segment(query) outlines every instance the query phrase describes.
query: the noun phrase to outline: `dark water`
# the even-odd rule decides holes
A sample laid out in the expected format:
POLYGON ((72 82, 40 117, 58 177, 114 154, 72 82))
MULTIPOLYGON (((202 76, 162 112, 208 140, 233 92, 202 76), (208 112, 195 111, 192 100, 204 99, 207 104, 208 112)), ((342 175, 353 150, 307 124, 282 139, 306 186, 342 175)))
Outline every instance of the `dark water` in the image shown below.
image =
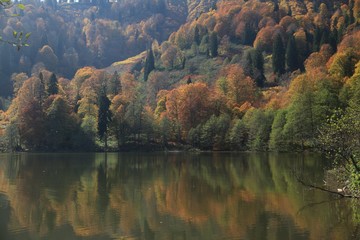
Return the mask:
POLYGON ((187 239, 202 240, 221 239, 262 239, 278 240, 285 239, 360 239, 359 211, 353 200, 339 199, 326 193, 309 189, 298 183, 294 175, 300 175, 309 182, 321 184, 324 177, 323 167, 325 163, 320 156, 314 155, 214 153, 192 154, 177 153, 125 154, 0 154, 0 240, 55 239, 63 240, 80 239, 146 239, 183 240, 187 239))

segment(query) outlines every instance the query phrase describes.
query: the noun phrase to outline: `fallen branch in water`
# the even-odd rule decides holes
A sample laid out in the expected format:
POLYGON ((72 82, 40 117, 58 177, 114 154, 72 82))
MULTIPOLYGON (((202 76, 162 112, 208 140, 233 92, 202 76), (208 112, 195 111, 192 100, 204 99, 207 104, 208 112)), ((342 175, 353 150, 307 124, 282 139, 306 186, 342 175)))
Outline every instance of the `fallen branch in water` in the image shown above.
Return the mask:
POLYGON ((360 196, 353 195, 349 195, 344 193, 343 188, 341 193, 341 191, 334 191, 318 186, 316 186, 312 184, 304 182, 303 180, 298 177, 296 177, 299 182, 305 186, 315 189, 316 189, 330 193, 338 195, 343 198, 353 198, 360 199, 360 196))

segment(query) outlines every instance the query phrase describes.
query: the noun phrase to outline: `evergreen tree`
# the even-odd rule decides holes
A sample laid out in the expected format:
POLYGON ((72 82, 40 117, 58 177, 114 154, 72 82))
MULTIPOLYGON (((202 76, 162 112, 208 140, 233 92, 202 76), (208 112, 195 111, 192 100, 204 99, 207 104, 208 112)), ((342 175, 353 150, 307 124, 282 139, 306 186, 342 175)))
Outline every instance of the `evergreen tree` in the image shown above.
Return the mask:
POLYGON ((252 55, 253 55, 252 58, 253 59, 252 62, 254 68, 258 69, 261 74, 265 73, 264 72, 264 59, 261 51, 257 49, 255 49, 255 50, 252 55))
POLYGON ((277 12, 279 11, 279 5, 277 0, 275 1, 274 2, 274 10, 272 11, 277 12))
POLYGON ((45 83, 44 78, 42 72, 40 72, 39 75, 39 81, 40 79, 38 86, 34 89, 34 93, 35 97, 39 102, 41 105, 45 99, 46 92, 45 89, 45 83))
POLYGON ((246 45, 253 45, 253 43, 255 39, 257 34, 256 33, 249 23, 247 23, 245 24, 244 37, 243 44, 246 45))
POLYGON ((185 69, 186 63, 186 57, 184 56, 182 60, 182 69, 185 69))
POLYGON ((105 151, 107 148, 107 138, 108 128, 112 118, 112 115, 110 110, 110 106, 111 102, 110 101, 106 95, 106 92, 105 87, 101 92, 99 97, 99 101, 98 120, 98 134, 101 140, 104 140, 105 144, 105 151))
POLYGON ((155 68, 155 62, 154 55, 151 47, 148 51, 147 56, 145 63, 144 72, 144 81, 147 81, 148 77, 152 70, 153 71, 155 68))
POLYGON ((245 60, 244 67, 245 74, 251 77, 253 77, 254 73, 253 64, 252 53, 251 51, 247 51, 245 56, 245 60))
POLYGON ((189 76, 187 80, 187 84, 191 84, 192 82, 192 80, 190 76, 189 76))
POLYGON ((210 36, 210 40, 209 38, 210 44, 209 42, 210 48, 210 53, 211 57, 217 57, 218 55, 218 37, 216 32, 212 32, 210 36))
POLYGON ((276 74, 281 74, 285 73, 285 50, 283 44, 282 38, 281 37, 278 33, 273 44, 272 64, 273 68, 273 72, 276 74))
POLYGON ((354 9, 354 0, 350 0, 349 3, 349 10, 348 25, 349 25, 353 24, 355 21, 354 12, 353 7, 354 9))
POLYGON ((122 92, 122 88, 120 79, 119 78, 118 72, 116 71, 115 71, 110 80, 109 86, 110 86, 109 90, 109 94, 116 95, 122 92))
POLYGON ((322 33, 320 29, 318 28, 316 28, 314 32, 313 41, 313 52, 318 52, 320 49, 320 43, 322 35, 322 33))
POLYGON ((324 29, 322 33, 320 43, 319 45, 320 47, 324 44, 328 44, 329 42, 329 31, 328 29, 324 29))
POLYGON ((292 72, 298 69, 299 69, 299 65, 297 48, 294 36, 292 35, 288 40, 286 52, 286 63, 288 71, 292 72))
POLYGON ((52 73, 50 78, 47 91, 48 95, 51 95, 58 94, 58 81, 56 75, 53 73, 52 73))
POLYGON ((258 87, 263 87, 264 85, 265 80, 264 71, 264 59, 261 51, 257 49, 256 49, 254 50, 253 50, 251 55, 252 61, 253 77, 258 87))
POLYGON ((217 6, 216 1, 213 1, 211 9, 216 10, 217 10, 217 6))
POLYGON ((334 29, 331 33, 329 39, 329 43, 334 51, 335 53, 337 50, 337 45, 339 36, 338 38, 338 32, 336 28, 334 28, 334 29))
POLYGON ((198 45, 200 45, 201 41, 201 39, 198 26, 196 26, 194 32, 194 42, 198 45))

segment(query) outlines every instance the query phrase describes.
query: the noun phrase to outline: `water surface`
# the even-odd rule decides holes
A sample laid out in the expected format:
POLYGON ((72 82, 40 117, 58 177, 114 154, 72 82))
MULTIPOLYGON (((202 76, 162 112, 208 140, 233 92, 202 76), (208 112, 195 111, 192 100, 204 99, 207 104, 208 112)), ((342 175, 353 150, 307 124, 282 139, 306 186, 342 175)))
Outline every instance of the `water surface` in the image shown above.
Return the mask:
POLYGON ((88 153, 86 154, 0 154, 0 240, 52 239, 102 239, 188 240, 235 239, 294 239, 360 239, 359 211, 351 200, 337 198, 326 193, 309 189, 298 183, 295 176, 299 176, 312 183, 321 184, 324 178, 324 168, 328 164, 318 155, 276 154, 218 153, 187 154, 183 153, 88 153))

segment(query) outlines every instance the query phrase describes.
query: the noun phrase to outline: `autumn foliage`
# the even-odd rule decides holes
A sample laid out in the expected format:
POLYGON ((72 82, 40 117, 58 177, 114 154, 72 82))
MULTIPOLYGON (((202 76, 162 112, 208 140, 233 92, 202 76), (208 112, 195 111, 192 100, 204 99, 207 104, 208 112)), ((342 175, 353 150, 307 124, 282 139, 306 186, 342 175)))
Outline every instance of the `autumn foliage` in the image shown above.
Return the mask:
MULTIPOLYGON (((101 99, 106 99, 109 117, 101 132, 106 134, 109 147, 115 150, 127 149, 133 146, 149 146, 153 148, 183 147, 187 146, 216 150, 270 150, 302 149, 316 147, 320 128, 337 108, 346 109, 357 94, 351 85, 357 83, 357 64, 360 59, 360 32, 356 27, 358 20, 358 3, 349 4, 343 1, 327 1, 323 3, 304 1, 242 1, 232 0, 219 2, 201 14, 191 16, 178 30, 168 35, 158 26, 169 23, 170 13, 180 21, 182 10, 186 8, 183 1, 177 5, 156 3, 158 14, 147 19, 126 25, 119 24, 129 13, 123 11, 123 7, 128 7, 129 11, 143 11, 151 1, 124 1, 111 3, 110 19, 101 18, 105 12, 96 12, 97 7, 92 7, 76 16, 70 16, 78 21, 61 25, 63 17, 40 18, 53 10, 49 5, 39 10, 30 7, 24 19, 32 15, 35 19, 34 45, 37 49, 30 58, 25 52, 10 64, 18 65, 22 72, 12 75, 13 97, 11 104, 2 102, 2 137, 9 140, 8 149, 43 149, 47 150, 76 149, 81 145, 85 148, 104 148, 104 135, 99 136, 99 126, 103 120, 100 108, 101 99), (46 32, 46 23, 51 20, 59 28, 59 34, 53 31, 46 32), (140 49, 148 51, 105 68, 114 61, 138 53, 140 49), (60 32, 65 34, 66 38, 59 37, 60 32)), ((10 20, 3 30, 5 34, 18 27, 17 20, 10 20)), ((25 21, 32 28, 33 22, 25 21)), ((5 69, 6 61, 0 64, 5 69)))

